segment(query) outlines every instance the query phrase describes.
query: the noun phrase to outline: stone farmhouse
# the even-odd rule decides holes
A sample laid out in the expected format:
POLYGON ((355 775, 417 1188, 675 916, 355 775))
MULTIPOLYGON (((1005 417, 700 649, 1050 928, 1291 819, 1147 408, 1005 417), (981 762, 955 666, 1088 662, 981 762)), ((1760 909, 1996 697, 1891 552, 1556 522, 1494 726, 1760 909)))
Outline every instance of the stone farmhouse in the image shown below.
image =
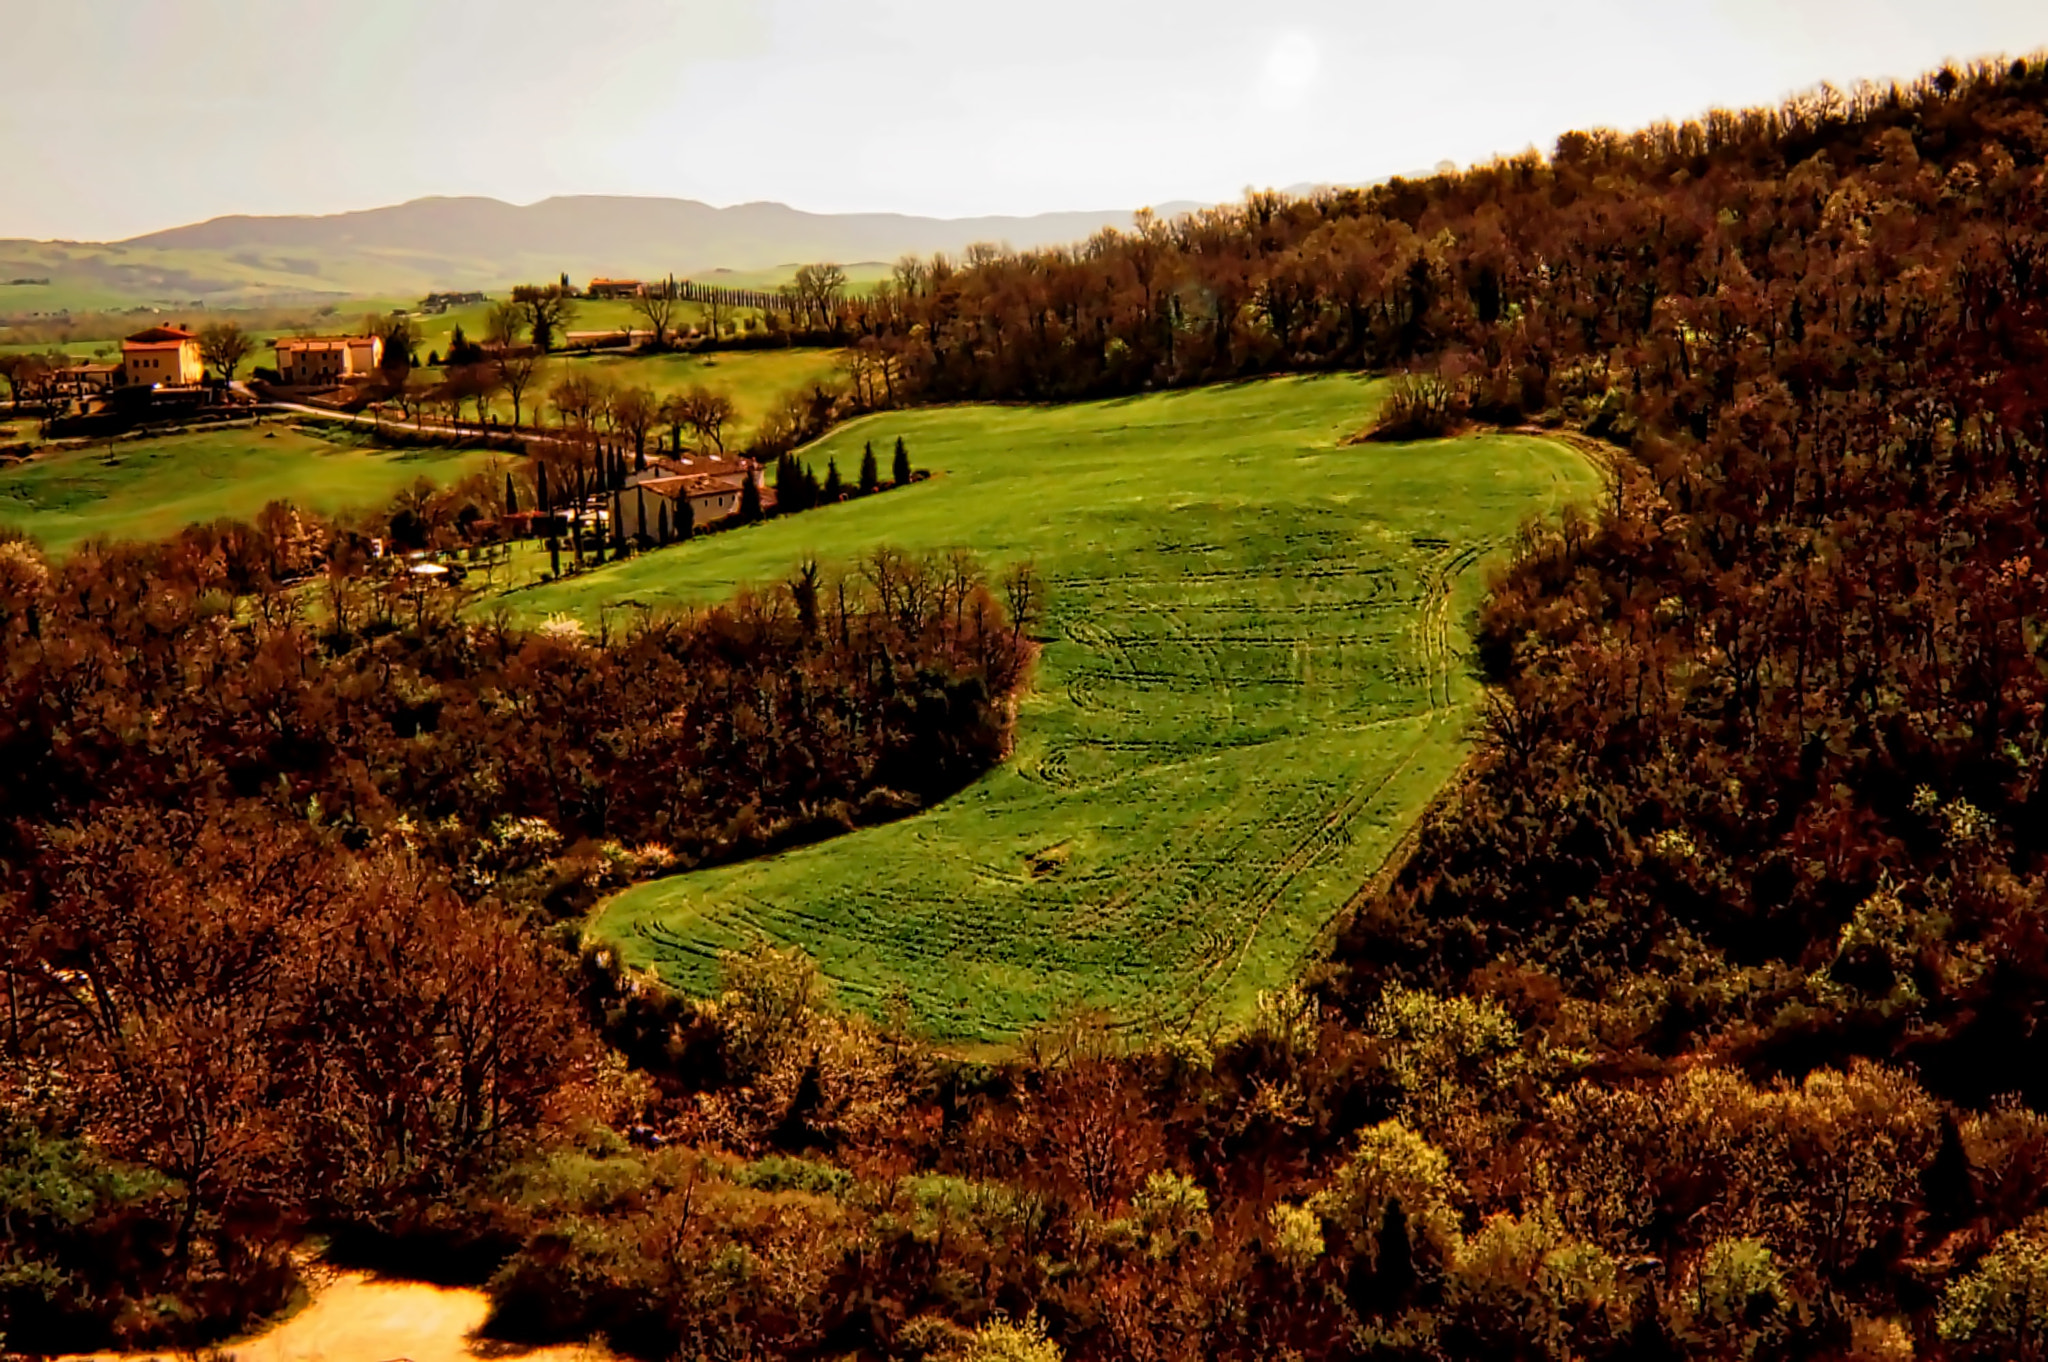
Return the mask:
POLYGON ((191 387, 201 383, 205 374, 199 339, 194 333, 179 327, 159 326, 129 336, 122 343, 121 384, 128 387, 191 387))
POLYGON ((716 458, 659 458, 650 460, 647 472, 634 474, 623 489, 611 494, 611 523, 626 537, 659 540, 664 511, 672 534, 682 525, 682 502, 689 502, 692 526, 698 531, 739 513, 744 482, 751 477, 760 493, 764 511, 773 507, 773 491, 766 488, 761 470, 752 460, 716 458))
POLYGON ((382 361, 383 339, 375 336, 281 338, 272 343, 276 356, 276 368, 282 383, 295 386, 327 386, 377 371, 382 361))
POLYGON ((488 301, 487 295, 481 292, 440 292, 428 294, 420 303, 418 310, 425 314, 436 315, 444 313, 451 308, 479 304, 488 301))
POLYGON ((592 299, 629 299, 642 296, 647 290, 641 281, 603 278, 592 278, 586 291, 586 296, 592 299))

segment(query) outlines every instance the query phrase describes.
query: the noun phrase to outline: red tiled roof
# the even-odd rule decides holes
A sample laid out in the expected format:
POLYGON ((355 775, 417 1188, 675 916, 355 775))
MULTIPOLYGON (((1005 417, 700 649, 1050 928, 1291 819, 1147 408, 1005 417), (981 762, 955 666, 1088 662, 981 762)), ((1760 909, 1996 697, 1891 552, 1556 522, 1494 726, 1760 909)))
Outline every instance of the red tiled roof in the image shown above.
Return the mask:
POLYGON ((641 488, 672 498, 682 494, 685 488, 692 498, 738 491, 745 478, 738 474, 719 475, 681 475, 645 479, 624 490, 623 495, 641 488))
POLYGON ((377 338, 371 337, 344 336, 340 337, 282 337, 271 342, 275 349, 328 349, 370 346, 377 338))
POLYGON ((198 339, 196 335, 180 328, 159 326, 150 328, 128 337, 124 343, 132 345, 159 344, 192 341, 198 339))

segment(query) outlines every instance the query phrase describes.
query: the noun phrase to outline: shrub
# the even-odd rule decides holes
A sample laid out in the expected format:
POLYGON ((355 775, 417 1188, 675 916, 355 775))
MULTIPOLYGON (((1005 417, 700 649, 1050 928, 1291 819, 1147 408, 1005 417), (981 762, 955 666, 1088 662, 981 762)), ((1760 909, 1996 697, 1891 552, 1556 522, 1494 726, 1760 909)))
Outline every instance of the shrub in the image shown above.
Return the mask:
POLYGON ((2017 1362, 2048 1357, 2048 1213, 2037 1214, 2018 1229, 2000 1236, 1991 1250, 1969 1273, 1950 1283, 1943 1296, 1937 1318, 1938 1336, 1955 1346, 1958 1358, 2013 1359, 2017 1362))
POLYGON ((1043 1324, 1034 1313, 1018 1323, 1000 1318, 989 1321, 978 1329, 964 1349, 956 1355, 960 1362, 1061 1362, 1062 1352, 1048 1337, 1043 1324))
POLYGON ((1454 433, 1463 421, 1470 405, 1464 392, 1433 372, 1396 376, 1365 437, 1372 441, 1397 442, 1441 438, 1454 433))
POLYGON ((1273 1206, 1268 1215, 1269 1235, 1266 1248, 1274 1258, 1297 1272, 1307 1271, 1323 1256, 1326 1247, 1320 1219, 1309 1207, 1286 1203, 1273 1206))
POLYGON ((1366 1130, 1353 1154, 1331 1185, 1309 1203, 1320 1216, 1344 1234, 1354 1254, 1372 1264, 1378 1253, 1377 1239, 1390 1204, 1398 1204, 1405 1217, 1411 1247, 1428 1249, 1440 1260, 1449 1258, 1460 1235, 1452 1200, 1463 1191, 1453 1177, 1447 1155, 1398 1120, 1388 1120, 1366 1130))
POLYGON ((1155 1171, 1148 1176, 1131 1205, 1139 1227, 1146 1239, 1148 1253, 1155 1257, 1167 1257, 1183 1243, 1197 1242, 1208 1234, 1210 1227, 1210 1205, 1207 1193, 1186 1175, 1168 1171, 1155 1171))

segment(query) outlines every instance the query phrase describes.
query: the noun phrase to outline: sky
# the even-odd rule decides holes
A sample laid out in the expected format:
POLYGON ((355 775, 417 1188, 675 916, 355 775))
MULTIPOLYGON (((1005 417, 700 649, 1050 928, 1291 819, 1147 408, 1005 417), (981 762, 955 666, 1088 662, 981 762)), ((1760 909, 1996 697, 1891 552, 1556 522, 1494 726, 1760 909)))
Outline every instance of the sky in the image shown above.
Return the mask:
POLYGON ((112 240, 227 213, 330 213, 433 195, 486 195, 521 204, 564 193, 675 196, 722 204, 771 199, 814 211, 893 211, 952 217, 1232 200, 1249 188, 1359 182, 1553 144, 1561 131, 1683 118, 1712 107, 1770 103, 1819 83, 1908 78, 1947 61, 2048 49, 2048 4, 2034 0, 1020 0, 0 0, 0 33, 12 55, 0 120, 0 237, 112 240))

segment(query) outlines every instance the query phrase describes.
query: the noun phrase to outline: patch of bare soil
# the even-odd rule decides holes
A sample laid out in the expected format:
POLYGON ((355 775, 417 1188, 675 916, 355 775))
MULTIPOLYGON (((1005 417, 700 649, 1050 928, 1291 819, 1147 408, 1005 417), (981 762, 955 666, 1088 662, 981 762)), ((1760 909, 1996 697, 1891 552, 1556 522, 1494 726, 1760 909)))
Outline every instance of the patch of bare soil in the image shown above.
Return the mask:
MULTIPOLYGON (((570 1345, 523 1351, 473 1337, 488 1315, 488 1300, 481 1291, 375 1278, 361 1273, 345 1273, 319 1287, 310 1303, 266 1333, 222 1347, 221 1354, 241 1362, 462 1362, 609 1362, 609 1354, 597 1345, 570 1345)), ((159 1354, 111 1354, 61 1360, 65 1362, 136 1362, 159 1354)))

